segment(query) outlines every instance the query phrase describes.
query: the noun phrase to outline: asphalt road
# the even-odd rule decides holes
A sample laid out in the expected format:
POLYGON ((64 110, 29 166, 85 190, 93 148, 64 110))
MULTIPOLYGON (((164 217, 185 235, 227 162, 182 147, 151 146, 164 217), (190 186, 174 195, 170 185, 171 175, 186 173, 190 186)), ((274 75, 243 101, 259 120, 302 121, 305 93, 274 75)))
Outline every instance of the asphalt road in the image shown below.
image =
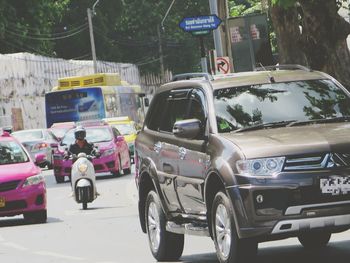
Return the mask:
MULTIPOLYGON (((105 178, 97 181, 98 191, 102 194, 84 211, 70 196, 70 186, 69 182, 62 184, 56 184, 51 171, 44 171, 48 190, 48 222, 44 224, 27 225, 21 216, 0 219, 0 262, 12 263, 17 262, 42 263, 61 262, 122 263, 155 262, 149 250, 147 236, 143 234, 139 225, 137 206, 137 194, 133 175, 124 176, 117 178, 105 178)), ((294 262, 303 263, 310 262, 327 263, 331 262, 346 263, 350 262, 350 232, 348 231, 332 236, 331 242, 327 248, 321 251, 305 251, 295 238, 272 242, 260 243, 256 262, 263 263, 290 263, 294 262)), ((198 263, 217 263, 214 246, 210 238, 186 236, 184 253, 179 262, 198 263)))

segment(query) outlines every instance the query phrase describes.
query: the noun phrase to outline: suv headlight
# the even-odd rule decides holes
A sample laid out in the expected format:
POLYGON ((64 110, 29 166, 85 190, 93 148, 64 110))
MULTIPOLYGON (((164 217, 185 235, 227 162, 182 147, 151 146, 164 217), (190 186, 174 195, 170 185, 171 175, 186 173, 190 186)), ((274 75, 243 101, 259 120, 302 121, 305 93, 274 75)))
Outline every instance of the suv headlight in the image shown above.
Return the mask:
POLYGON ((88 168, 88 165, 85 163, 80 163, 78 166, 78 170, 82 173, 84 174, 84 172, 85 174, 88 168))
POLYGON ((101 155, 102 156, 106 156, 111 155, 115 153, 115 151, 112 147, 112 149, 105 150, 101 155))
POLYGON ((25 187, 39 184, 43 182, 45 182, 45 180, 43 176, 41 175, 43 174, 39 174, 37 175, 31 176, 26 179, 23 185, 23 187, 25 187))
POLYGON ((254 159, 244 160, 240 160, 236 162, 236 166, 239 173, 244 176, 269 176, 271 177, 276 176, 277 173, 281 172, 284 164, 285 158, 286 157, 275 157, 271 158, 254 159))

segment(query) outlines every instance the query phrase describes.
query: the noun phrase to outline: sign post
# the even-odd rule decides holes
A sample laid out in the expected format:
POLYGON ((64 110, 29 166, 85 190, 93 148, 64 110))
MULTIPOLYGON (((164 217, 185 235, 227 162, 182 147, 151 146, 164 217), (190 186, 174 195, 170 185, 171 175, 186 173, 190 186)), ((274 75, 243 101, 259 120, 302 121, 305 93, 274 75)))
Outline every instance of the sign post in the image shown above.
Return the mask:
POLYGON ((213 30, 217 29, 221 23, 222 22, 220 18, 215 15, 209 15, 207 16, 187 17, 183 18, 179 24, 179 27, 185 31, 186 32, 190 33, 194 36, 199 36, 200 40, 201 54, 201 65, 203 73, 208 71, 207 66, 207 64, 206 55, 204 41, 204 36, 208 34, 213 30))

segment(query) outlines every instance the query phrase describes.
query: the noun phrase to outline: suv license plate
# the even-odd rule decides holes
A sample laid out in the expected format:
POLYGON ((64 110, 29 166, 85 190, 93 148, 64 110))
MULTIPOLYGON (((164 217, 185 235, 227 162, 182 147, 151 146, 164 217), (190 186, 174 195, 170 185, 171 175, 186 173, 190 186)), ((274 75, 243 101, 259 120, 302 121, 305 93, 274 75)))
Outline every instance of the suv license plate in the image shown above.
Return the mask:
POLYGON ((4 197, 0 197, 0 208, 5 207, 5 198, 4 197))
POLYGON ((332 176, 328 178, 324 178, 320 179, 320 187, 322 194, 339 195, 344 195, 350 193, 350 178, 348 177, 334 176, 332 176))

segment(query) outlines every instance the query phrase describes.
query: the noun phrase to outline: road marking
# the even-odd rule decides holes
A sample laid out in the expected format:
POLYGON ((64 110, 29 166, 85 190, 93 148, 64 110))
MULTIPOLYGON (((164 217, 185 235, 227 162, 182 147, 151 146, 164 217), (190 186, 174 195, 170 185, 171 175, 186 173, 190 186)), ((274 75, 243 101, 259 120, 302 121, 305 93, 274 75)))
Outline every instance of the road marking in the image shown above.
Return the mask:
POLYGON ((19 250, 24 251, 28 250, 28 248, 22 246, 15 243, 10 242, 7 242, 3 243, 3 245, 19 250))
POLYGON ((37 251, 33 253, 35 254, 45 256, 49 256, 59 258, 70 260, 80 261, 84 261, 88 260, 86 258, 70 256, 61 254, 48 251, 37 251))
POLYGON ((4 242, 5 240, 0 234, 0 242, 4 242))

